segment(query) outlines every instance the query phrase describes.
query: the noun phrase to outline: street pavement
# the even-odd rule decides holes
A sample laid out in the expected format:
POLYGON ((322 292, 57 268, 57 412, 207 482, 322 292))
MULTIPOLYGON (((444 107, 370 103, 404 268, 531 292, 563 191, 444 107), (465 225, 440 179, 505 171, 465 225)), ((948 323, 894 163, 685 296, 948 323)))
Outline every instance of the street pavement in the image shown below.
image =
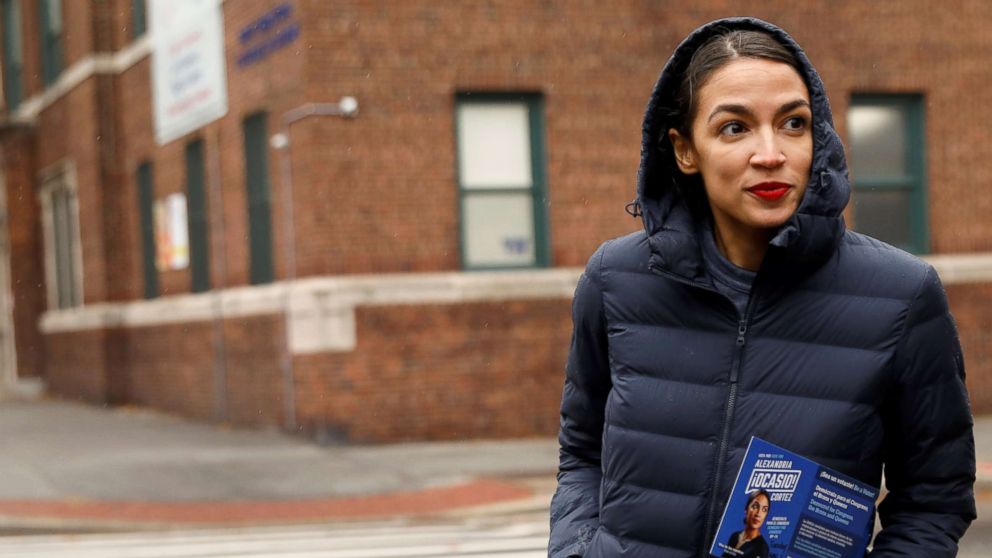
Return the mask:
POLYGON ((93 558, 240 557, 263 556, 270 558, 361 558, 446 556, 455 557, 543 558, 546 554, 549 526, 544 517, 503 521, 462 521, 441 523, 389 522, 368 525, 266 526, 245 528, 101 534, 96 535, 16 537, 0 545, 0 557, 37 558, 93 558))
POLYGON ((86 529, 142 528, 180 525, 197 526, 348 520, 430 515, 509 502, 529 501, 552 489, 558 449, 553 439, 419 443, 370 446, 348 445, 321 446, 303 438, 272 431, 253 431, 222 428, 136 408, 101 408, 75 403, 41 399, 36 401, 0 401, 0 531, 19 532, 45 528, 86 529))
MULTIPOLYGON (((381 445, 318 445, 306 439, 273 431, 245 431, 209 425, 135 408, 101 408, 75 403, 42 399, 0 401, 0 535, 0 556, 298 556, 482 556, 518 557, 543 555, 547 540, 548 506, 555 484, 557 444, 554 438, 381 445)), ((992 538, 992 488, 992 416, 976 419, 980 517, 962 543, 961 558, 988 556, 992 538)))

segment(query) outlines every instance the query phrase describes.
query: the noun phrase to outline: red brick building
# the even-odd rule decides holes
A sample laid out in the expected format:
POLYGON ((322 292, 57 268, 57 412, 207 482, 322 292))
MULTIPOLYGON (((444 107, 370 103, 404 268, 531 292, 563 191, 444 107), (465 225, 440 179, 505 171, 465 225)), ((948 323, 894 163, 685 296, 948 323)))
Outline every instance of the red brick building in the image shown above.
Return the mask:
POLYGON ((205 420, 303 430, 318 436, 363 441, 553 434, 570 329, 569 298, 584 261, 601 241, 639 227, 622 209, 634 195, 642 112, 658 72, 677 42, 700 23, 726 15, 748 14, 773 21, 792 32, 824 76, 840 133, 848 141, 856 186, 849 224, 927 256, 942 274, 963 340, 975 412, 992 412, 992 147, 985 123, 992 119, 992 71, 986 60, 992 15, 980 1, 944 5, 931 2, 699 2, 688 8, 642 1, 450 1, 196 0, 222 21, 222 38, 157 13, 141 0, 0 0, 4 100, 0 128, 0 222, 0 371, 7 391, 36 379, 53 395, 99 403, 144 405, 205 420), (207 98, 221 100, 207 120, 190 112, 207 98), (210 52, 220 52, 221 70, 209 65, 210 52))

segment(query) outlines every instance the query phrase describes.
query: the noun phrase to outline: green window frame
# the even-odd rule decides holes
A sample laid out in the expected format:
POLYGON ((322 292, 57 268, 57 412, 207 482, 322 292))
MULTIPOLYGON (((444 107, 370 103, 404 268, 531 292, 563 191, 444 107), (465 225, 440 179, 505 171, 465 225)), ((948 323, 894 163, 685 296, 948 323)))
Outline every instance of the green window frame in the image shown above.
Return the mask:
POLYGON ((131 5, 131 24, 132 38, 136 39, 143 35, 147 30, 146 7, 146 0, 132 0, 131 5))
POLYGON ((247 115, 243 121, 246 195, 249 227, 250 267, 249 279, 251 284, 271 283, 274 279, 274 270, 272 248, 271 213, 271 190, 269 177, 267 125, 267 115, 264 111, 247 115))
POLYGON ((539 93, 516 93, 464 92, 456 94, 454 117, 461 267, 468 270, 521 269, 550 266, 544 118, 544 99, 539 93))
POLYGON ((188 224, 190 252, 191 276, 191 292, 202 292, 210 290, 210 275, 208 242, 209 236, 208 217, 205 190, 205 170, 203 141, 198 139, 187 144, 185 150, 186 176, 187 184, 188 224))
POLYGON ((56 81, 62 70, 62 60, 63 21, 62 0, 41 0, 39 12, 40 18, 40 35, 42 66, 42 76, 44 85, 51 85, 56 81))
POLYGON ((921 254, 929 252, 929 233, 927 195, 924 99, 923 95, 899 94, 856 93, 852 96, 847 119, 848 139, 851 153, 850 168, 853 181, 853 220, 855 229, 913 253, 921 254))
POLYGON ((18 107, 23 99, 23 86, 22 82, 23 70, 23 41, 21 23, 21 0, 2 0, 1 10, 3 21, 3 90, 5 102, 8 111, 13 111, 18 107))
POLYGON ((139 165, 136 172, 136 180, 138 191, 138 198, 142 252, 144 287, 144 298, 149 299, 155 298, 159 295, 158 274, 156 263, 155 226, 154 219, 154 195, 153 168, 151 163, 146 161, 139 165))

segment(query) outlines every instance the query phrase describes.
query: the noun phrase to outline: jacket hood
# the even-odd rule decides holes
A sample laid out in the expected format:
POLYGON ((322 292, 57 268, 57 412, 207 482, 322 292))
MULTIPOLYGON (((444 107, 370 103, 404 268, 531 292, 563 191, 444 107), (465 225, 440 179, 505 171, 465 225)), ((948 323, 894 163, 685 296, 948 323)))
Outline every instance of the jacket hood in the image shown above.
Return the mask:
POLYGON ((740 17, 716 20, 695 30, 679 45, 661 73, 648 104, 643 124, 642 148, 637 188, 637 201, 652 251, 651 264, 691 280, 699 280, 704 272, 699 248, 700 220, 698 212, 693 212, 677 185, 683 177, 676 168, 666 130, 676 125, 671 116, 676 105, 675 96, 683 74, 695 50, 711 37, 727 30, 754 30, 766 32, 792 52, 799 62, 810 95, 813 124, 813 153, 809 182, 797 210, 770 241, 770 254, 776 250, 783 252, 787 261, 803 264, 815 264, 823 261, 833 252, 845 231, 843 210, 849 200, 850 189, 843 147, 833 127, 832 114, 822 81, 799 45, 782 29, 760 19, 740 17))

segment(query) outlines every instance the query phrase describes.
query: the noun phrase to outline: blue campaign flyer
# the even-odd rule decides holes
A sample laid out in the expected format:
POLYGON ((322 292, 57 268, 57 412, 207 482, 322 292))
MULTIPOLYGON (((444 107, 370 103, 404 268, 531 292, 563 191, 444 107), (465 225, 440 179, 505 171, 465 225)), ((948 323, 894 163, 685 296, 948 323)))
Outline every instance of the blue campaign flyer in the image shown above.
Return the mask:
POLYGON ((752 437, 732 492, 710 551, 711 555, 721 558, 862 558, 870 538, 878 489, 853 479, 756 437, 752 437))

